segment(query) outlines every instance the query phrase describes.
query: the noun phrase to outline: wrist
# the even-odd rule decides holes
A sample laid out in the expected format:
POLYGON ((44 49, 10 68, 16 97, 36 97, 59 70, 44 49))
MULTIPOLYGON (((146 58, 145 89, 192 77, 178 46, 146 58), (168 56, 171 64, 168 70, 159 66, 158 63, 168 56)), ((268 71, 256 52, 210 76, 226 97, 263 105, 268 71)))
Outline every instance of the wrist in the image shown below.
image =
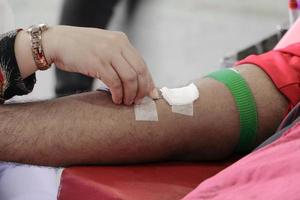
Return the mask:
POLYGON ((31 50, 30 39, 26 31, 22 30, 17 34, 17 35, 15 43, 15 56, 17 61, 18 67, 19 65, 19 70, 23 79, 24 79, 32 74, 36 71, 38 70, 35 64, 34 60, 32 56, 31 50))

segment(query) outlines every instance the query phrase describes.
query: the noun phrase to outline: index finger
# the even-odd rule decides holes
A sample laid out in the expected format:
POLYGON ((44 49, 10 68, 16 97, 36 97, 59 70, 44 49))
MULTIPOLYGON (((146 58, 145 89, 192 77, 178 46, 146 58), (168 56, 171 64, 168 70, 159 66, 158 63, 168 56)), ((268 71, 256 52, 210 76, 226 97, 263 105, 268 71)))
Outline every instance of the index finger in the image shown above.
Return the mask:
POLYGON ((123 99, 123 89, 122 84, 120 78, 115 70, 111 67, 106 67, 106 69, 105 73, 102 73, 101 80, 108 86, 110 90, 112 95, 112 99, 115 104, 121 104, 123 99))
POLYGON ((151 90, 151 88, 154 88, 152 78, 150 79, 148 78, 152 76, 151 75, 148 70, 148 68, 142 57, 140 55, 132 46, 129 46, 129 49, 125 51, 122 52, 123 56, 136 72, 138 80, 138 89, 137 94, 135 100, 136 101, 150 94, 151 90))

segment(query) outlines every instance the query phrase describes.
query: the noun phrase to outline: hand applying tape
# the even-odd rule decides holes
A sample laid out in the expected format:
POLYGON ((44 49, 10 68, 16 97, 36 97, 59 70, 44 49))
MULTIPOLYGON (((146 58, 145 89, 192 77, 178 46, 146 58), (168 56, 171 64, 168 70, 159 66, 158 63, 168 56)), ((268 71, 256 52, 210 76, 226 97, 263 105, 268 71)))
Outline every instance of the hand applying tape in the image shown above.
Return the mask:
POLYGON ((158 91, 155 87, 149 95, 149 97, 147 96, 140 100, 139 103, 135 104, 134 107, 135 119, 138 121, 158 121, 158 115, 155 102, 154 100, 156 100, 160 98, 158 91))
MULTIPOLYGON (((134 106, 134 110, 135 116, 136 121, 158 121, 158 114, 156 109, 156 105, 154 100, 156 100, 160 98, 159 94, 156 88, 149 94, 150 97, 147 96, 140 100, 139 104, 135 104, 134 106)), ((98 89, 98 91, 107 92, 107 93, 111 94, 109 89, 107 86, 103 85, 98 89)))
MULTIPOLYGON (((172 108, 172 112, 190 116, 193 116, 193 103, 198 97, 199 99, 199 92, 196 86, 193 83, 185 87, 179 88, 169 89, 166 87, 162 87, 164 88, 160 89, 162 96, 172 108)), ((158 121, 158 116, 155 102, 153 98, 145 97, 141 102, 140 104, 134 106, 135 116, 136 120, 139 121, 158 121)))

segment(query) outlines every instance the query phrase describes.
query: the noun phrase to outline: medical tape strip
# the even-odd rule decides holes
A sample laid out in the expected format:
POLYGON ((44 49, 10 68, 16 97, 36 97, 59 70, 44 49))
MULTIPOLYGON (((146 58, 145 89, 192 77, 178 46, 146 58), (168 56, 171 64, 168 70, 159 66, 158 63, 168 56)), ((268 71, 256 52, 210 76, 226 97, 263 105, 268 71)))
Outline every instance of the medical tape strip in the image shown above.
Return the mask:
POLYGON ((158 115, 156 107, 155 101, 149 97, 145 97, 140 104, 135 105, 134 107, 135 117, 136 121, 158 121, 158 115))
POLYGON ((197 87, 192 83, 191 84, 185 87, 180 88, 176 88, 170 89, 165 87, 161 88, 161 92, 163 97, 172 108, 172 112, 181 114, 189 116, 193 116, 194 112, 193 111, 193 102, 197 99, 199 98, 199 92, 197 87))
MULTIPOLYGON (((134 110, 135 116, 136 121, 158 121, 158 116, 155 101, 149 97, 144 97, 144 98, 141 103, 134 106, 134 110)), ((107 92, 110 93, 110 90, 106 87, 100 87, 97 91, 107 92)))
POLYGON ((194 112, 193 114, 193 103, 185 105, 180 105, 172 106, 172 112, 175 113, 176 113, 189 116, 193 116, 194 112))

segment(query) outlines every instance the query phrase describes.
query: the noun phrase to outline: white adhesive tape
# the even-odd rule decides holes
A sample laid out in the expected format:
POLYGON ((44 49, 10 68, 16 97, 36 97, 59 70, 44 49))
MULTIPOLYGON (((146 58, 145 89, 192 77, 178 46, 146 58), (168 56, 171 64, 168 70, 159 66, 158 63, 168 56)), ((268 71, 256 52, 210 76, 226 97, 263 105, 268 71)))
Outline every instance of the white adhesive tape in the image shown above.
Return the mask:
POLYGON ((180 105, 172 106, 172 112, 175 113, 176 113, 189 116, 193 116, 193 103, 185 105, 180 105))
POLYGON ((180 114, 189 116, 193 116, 193 102, 197 99, 199 98, 199 92, 197 87, 192 83, 186 87, 170 89, 165 87, 159 90, 163 93, 162 94, 163 98, 168 102, 168 104, 172 106, 172 112, 180 114))
POLYGON ((185 87, 177 88, 170 89, 166 87, 161 88, 160 90, 162 93, 163 98, 167 101, 169 105, 174 106, 181 105, 185 105, 193 103, 195 100, 199 98, 199 92, 196 86, 192 83, 191 84, 185 87))
POLYGON ((158 121, 158 115, 155 102, 154 101, 154 100, 149 97, 145 97, 140 104, 134 106, 135 118, 138 121, 158 121))

